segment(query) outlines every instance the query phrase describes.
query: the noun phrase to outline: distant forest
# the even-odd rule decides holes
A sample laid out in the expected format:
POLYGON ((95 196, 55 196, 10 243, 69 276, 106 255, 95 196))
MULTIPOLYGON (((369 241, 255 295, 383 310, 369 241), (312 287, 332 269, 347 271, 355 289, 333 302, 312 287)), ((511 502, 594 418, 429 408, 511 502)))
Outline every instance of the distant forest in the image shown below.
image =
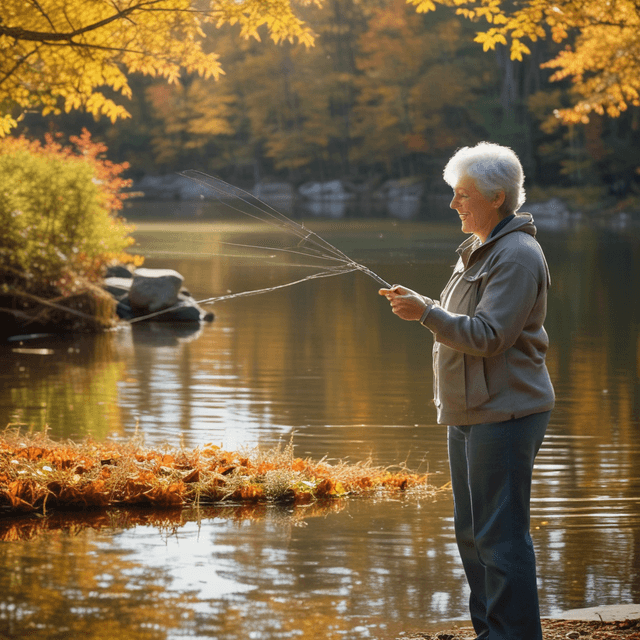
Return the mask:
POLYGON ((631 107, 616 119, 591 114, 588 124, 561 126, 553 111, 570 103, 570 82, 550 82, 551 70, 541 69, 541 62, 555 54, 560 46, 549 40, 537 41, 522 62, 511 60, 505 46, 483 54, 482 46, 472 41, 479 27, 446 7, 421 15, 404 0, 367 2, 327 0, 321 8, 308 8, 300 13, 317 35, 315 47, 239 38, 236 27, 209 28, 207 35, 220 58, 225 74, 217 80, 187 75, 177 85, 142 75, 131 76, 133 99, 124 105, 133 117, 113 123, 79 112, 47 117, 28 112, 15 132, 37 137, 51 130, 74 136, 87 127, 94 139, 107 143, 109 160, 131 164, 127 174, 132 178, 196 168, 242 185, 271 179, 298 183, 343 178, 373 186, 391 178, 422 181, 433 194, 448 190, 441 178, 443 166, 455 149, 484 139, 511 146, 523 160, 528 184, 548 190, 562 188, 587 201, 607 198, 619 201, 638 195, 640 158, 640 107, 631 107))

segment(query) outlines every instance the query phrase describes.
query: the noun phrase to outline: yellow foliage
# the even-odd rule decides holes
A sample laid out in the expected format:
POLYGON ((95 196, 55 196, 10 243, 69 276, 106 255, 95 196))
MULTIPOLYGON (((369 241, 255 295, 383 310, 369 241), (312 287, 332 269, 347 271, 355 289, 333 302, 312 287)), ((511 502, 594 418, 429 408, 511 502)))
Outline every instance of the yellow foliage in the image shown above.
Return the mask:
POLYGON ((3 192, 0 201, 0 269, 21 274, 37 290, 47 291, 51 285, 60 293, 75 294, 80 291, 76 282, 81 275, 81 281, 95 281, 101 277, 103 267, 113 257, 122 255, 133 242, 132 228, 116 215, 127 195, 120 191, 131 183, 119 175, 128 165, 115 165, 104 158, 105 146, 92 142, 88 131, 72 138, 70 146, 64 146, 51 136, 47 136, 46 144, 8 136, 0 140, 0 173, 3 177, 3 192))
POLYGON ((435 11, 436 7, 432 0, 407 0, 408 3, 416 6, 416 11, 419 13, 426 13, 430 11, 435 11))
MULTIPOLYGON (((0 36, 0 138, 16 126, 13 110, 39 109, 45 114, 81 109, 96 116, 105 116, 114 121, 129 115, 125 108, 103 93, 104 86, 126 98, 132 97, 126 74, 137 72, 176 83, 183 72, 196 74, 204 78, 218 78, 222 72, 218 54, 204 50, 205 25, 239 24, 241 37, 258 39, 258 29, 264 25, 273 41, 296 40, 307 46, 313 45, 313 34, 294 13, 291 0, 208 0, 202 3, 191 0, 95 0, 42 0, 33 3, 22 0, 3 0, 0 36)), ((320 0, 302 0, 301 4, 316 3, 320 0)))
MULTIPOLYGON (((434 0, 440 4, 458 6, 457 13, 474 22, 484 18, 491 26, 476 35, 475 41, 482 44, 484 51, 493 50, 497 44, 509 46, 511 59, 520 60, 531 52, 525 41, 533 42, 548 37, 558 43, 566 41, 570 34, 577 34, 574 41, 544 66, 557 70, 551 80, 572 79, 575 100, 574 107, 555 111, 556 118, 565 123, 587 123, 590 113, 617 117, 631 105, 640 106, 640 41, 638 37, 640 14, 637 3, 632 0, 619 0, 615 2, 602 2, 598 0, 525 0, 521 3, 504 3, 500 0, 434 0)), ((419 11, 432 10, 433 3, 429 0, 405 0, 419 11)))
POLYGON ((631 105, 640 106, 640 74, 637 63, 639 46, 637 34, 639 25, 637 15, 634 22, 629 16, 628 26, 612 28, 606 25, 597 25, 583 29, 573 48, 564 50, 553 60, 545 64, 546 67, 556 69, 553 80, 558 80, 568 77, 572 77, 574 89, 579 98, 573 109, 558 110, 557 115, 565 122, 588 122, 590 113, 601 115, 606 114, 612 117, 617 117, 631 105))
POLYGON ((230 123, 235 96, 225 91, 225 83, 215 83, 211 80, 196 78, 187 84, 168 85, 158 82, 147 88, 147 96, 156 118, 161 123, 151 131, 156 160, 160 163, 175 161, 183 149, 192 149, 205 147, 212 137, 234 134, 230 123))
POLYGON ((16 120, 9 115, 0 116, 0 137, 7 135, 17 124, 16 120))
POLYGON ((465 109, 474 96, 474 91, 486 81, 481 72, 484 62, 465 55, 460 49, 467 46, 462 30, 469 27, 451 11, 425 19, 415 14, 407 5, 405 0, 395 0, 382 9, 372 11, 367 31, 360 38, 360 54, 357 59, 357 67, 362 74, 355 79, 358 92, 353 123, 353 133, 362 139, 362 143, 350 151, 353 158, 389 162, 390 158, 402 156, 408 152, 429 153, 452 146, 465 135, 458 124, 451 126, 446 115, 452 108, 458 110, 465 109))

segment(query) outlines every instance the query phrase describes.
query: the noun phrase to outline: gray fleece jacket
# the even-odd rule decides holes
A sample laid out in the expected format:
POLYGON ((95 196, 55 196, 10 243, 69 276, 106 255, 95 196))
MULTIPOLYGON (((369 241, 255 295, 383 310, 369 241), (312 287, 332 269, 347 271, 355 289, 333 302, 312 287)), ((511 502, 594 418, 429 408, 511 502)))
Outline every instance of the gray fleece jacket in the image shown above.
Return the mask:
POLYGON ((494 236, 483 243, 473 235, 458 247, 459 259, 452 276, 442 293, 439 301, 434 303, 423 318, 423 324, 433 332, 435 340, 433 351, 434 367, 434 397, 440 424, 465 425, 503 421, 549 410, 554 406, 554 393, 545 362, 548 345, 548 336, 543 326, 547 305, 547 291, 551 281, 543 251, 535 238, 536 231, 531 214, 520 213, 494 236))

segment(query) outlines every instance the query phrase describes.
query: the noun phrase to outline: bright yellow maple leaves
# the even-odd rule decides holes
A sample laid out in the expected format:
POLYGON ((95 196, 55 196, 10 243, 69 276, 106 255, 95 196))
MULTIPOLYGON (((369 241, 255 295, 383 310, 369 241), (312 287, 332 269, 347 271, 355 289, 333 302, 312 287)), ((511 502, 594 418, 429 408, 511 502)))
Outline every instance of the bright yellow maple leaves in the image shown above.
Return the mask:
MULTIPOLYGON (((263 25, 273 41, 296 40, 307 45, 313 44, 313 34, 295 14, 289 0, 114 0, 5 0, 0 11, 0 136, 5 135, 15 126, 18 113, 34 109, 47 113, 82 109, 96 116, 106 116, 112 120, 128 116, 127 110, 110 96, 115 92, 129 98, 131 93, 126 74, 138 72, 176 82, 182 72, 195 73, 205 78, 223 73, 217 54, 205 48, 205 30, 226 23, 239 24, 241 38, 258 37, 258 31, 263 25)), ((298 4, 307 5, 317 0, 298 0, 298 4)))

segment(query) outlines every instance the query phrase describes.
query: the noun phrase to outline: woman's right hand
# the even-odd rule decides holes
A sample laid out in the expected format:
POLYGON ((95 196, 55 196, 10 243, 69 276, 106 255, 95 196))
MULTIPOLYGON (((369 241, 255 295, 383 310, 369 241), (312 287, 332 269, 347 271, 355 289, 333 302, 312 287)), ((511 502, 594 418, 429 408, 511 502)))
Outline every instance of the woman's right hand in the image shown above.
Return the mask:
POLYGON ((393 313, 404 320, 411 321, 419 321, 427 307, 433 303, 432 300, 412 290, 400 285, 394 285, 389 289, 380 289, 379 294, 386 297, 390 302, 393 313))

